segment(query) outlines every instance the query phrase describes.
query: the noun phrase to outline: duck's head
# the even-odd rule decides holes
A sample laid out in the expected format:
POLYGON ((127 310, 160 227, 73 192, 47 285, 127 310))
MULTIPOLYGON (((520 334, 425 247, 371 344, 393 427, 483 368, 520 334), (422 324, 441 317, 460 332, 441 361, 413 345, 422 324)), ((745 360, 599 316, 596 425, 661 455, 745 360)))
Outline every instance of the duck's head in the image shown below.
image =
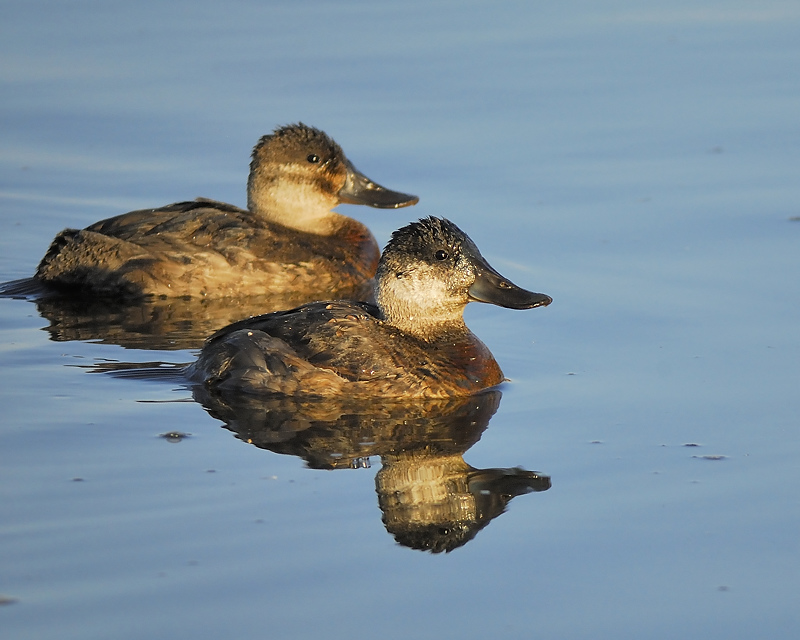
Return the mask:
POLYGON ((390 190, 374 182, 358 171, 346 157, 340 146, 321 130, 299 123, 278 128, 271 134, 262 137, 253 150, 248 183, 248 209, 287 226, 324 233, 325 229, 314 229, 319 221, 326 218, 332 208, 341 203, 362 204, 380 208, 397 208, 416 204, 419 197, 390 190))
POLYGON ((544 294, 527 291, 510 282, 489 265, 472 240, 452 222, 443 218, 429 217, 395 231, 382 254, 376 274, 376 300, 386 322, 404 331, 427 339, 443 332, 450 326, 463 324, 463 310, 470 301, 483 302, 514 309, 526 309, 551 304, 552 298, 544 294))

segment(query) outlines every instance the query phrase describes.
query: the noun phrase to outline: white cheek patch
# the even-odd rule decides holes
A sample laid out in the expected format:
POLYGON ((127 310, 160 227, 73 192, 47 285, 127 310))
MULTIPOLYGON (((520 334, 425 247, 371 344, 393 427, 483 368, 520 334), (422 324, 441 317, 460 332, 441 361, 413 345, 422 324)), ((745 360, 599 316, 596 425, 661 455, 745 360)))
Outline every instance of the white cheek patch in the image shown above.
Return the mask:
POLYGON ((379 294, 381 306, 398 322, 401 318, 412 322, 422 318, 427 322, 438 322, 450 320, 461 315, 464 303, 458 300, 448 288, 447 283, 430 270, 422 266, 403 273, 398 277, 385 278, 382 282, 384 290, 383 295, 379 294))
POLYGON ((399 281, 400 285, 405 285, 405 297, 412 306, 422 309, 434 309, 441 306, 443 301, 446 301, 450 296, 444 282, 433 277, 423 278, 416 277, 414 278, 404 278, 399 281))
POLYGON ((323 194, 311 184, 307 182, 298 182, 278 181, 269 188, 270 195, 275 202, 285 203, 285 206, 307 211, 313 215, 321 209, 326 210, 330 199, 323 194))
POLYGON ((338 218, 337 214, 331 212, 332 207, 336 204, 332 200, 331 196, 323 193, 313 185, 307 182, 300 182, 279 180, 268 189, 270 205, 270 212, 278 214, 273 217, 283 224, 297 229, 314 233, 326 233, 331 230, 325 227, 324 222, 327 218, 338 218), (275 211, 276 207, 280 209, 279 213, 275 211))

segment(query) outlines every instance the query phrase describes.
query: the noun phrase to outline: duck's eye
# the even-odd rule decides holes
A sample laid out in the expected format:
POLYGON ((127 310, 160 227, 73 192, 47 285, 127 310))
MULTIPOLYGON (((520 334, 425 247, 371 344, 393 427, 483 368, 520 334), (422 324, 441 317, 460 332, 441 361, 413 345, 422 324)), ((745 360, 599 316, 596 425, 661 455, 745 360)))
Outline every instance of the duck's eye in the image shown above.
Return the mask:
POLYGON ((440 261, 444 261, 445 260, 449 257, 447 252, 443 250, 440 249, 434 254, 436 259, 440 261))
POLYGON ((307 161, 314 164, 319 163, 320 159, 319 155, 313 154, 309 154, 307 157, 307 161))

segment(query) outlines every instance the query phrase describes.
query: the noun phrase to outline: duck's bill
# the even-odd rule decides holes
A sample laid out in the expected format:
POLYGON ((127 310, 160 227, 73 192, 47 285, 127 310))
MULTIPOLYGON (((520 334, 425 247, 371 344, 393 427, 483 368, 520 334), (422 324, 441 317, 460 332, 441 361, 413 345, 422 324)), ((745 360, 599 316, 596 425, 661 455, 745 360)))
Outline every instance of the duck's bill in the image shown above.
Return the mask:
POLYGON ((390 190, 372 181, 360 172, 348 161, 347 166, 347 176, 345 184, 339 192, 340 199, 343 203, 363 205, 379 208, 399 208, 414 205, 420 199, 416 196, 390 190))
POLYGON ((477 266, 477 276, 474 284, 470 287, 468 292, 471 300, 488 303, 511 309, 525 309, 549 305, 552 301, 551 297, 544 294, 531 292, 521 288, 506 279, 485 262, 477 266))

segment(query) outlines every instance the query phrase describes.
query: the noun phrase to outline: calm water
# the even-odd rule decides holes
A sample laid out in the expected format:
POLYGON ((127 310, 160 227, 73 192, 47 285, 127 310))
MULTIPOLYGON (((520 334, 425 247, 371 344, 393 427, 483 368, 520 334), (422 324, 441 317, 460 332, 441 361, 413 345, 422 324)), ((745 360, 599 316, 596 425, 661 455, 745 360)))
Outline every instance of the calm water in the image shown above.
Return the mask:
POLYGON ((174 381, 133 379, 96 372, 119 363, 191 361, 184 309, 129 311, 51 308, 24 300, 0 299, 0 378, 4 417, 0 425, 0 620, 3 638, 350 638, 354 637, 787 638, 798 635, 800 485, 800 220, 800 9, 795 2, 603 2, 447 2, 234 3, 4 2, 0 11, 0 230, 0 282, 30 275, 56 232, 136 208, 204 196, 243 205, 250 147, 276 125, 301 120, 330 132, 360 169, 384 185, 421 195, 417 208, 391 212, 342 207, 371 227, 380 243, 411 218, 445 214, 468 232, 495 267, 521 285, 554 296, 553 306, 523 313, 473 304, 466 315, 471 328, 490 346, 511 382, 466 406, 346 408, 278 407, 279 427, 264 428, 264 408, 232 400, 217 406, 174 381), (434 554, 403 546, 404 515, 391 504, 400 471, 451 479, 452 496, 481 512, 453 552, 434 554), (390 454, 414 441, 434 444, 409 459, 390 454), (177 441, 158 436, 171 432, 191 434, 177 441))

